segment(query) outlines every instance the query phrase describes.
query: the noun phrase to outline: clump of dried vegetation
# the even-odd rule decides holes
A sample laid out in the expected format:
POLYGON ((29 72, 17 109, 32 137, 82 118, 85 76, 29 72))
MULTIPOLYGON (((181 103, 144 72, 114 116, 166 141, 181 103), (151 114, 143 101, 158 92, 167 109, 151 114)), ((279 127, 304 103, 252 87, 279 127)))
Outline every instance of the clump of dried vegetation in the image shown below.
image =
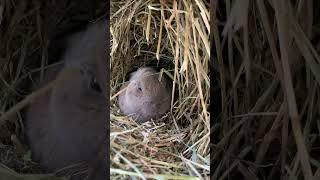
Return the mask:
POLYGON ((128 178, 128 176, 157 179, 197 179, 201 178, 208 179, 210 171, 210 157, 209 153, 210 133, 210 125, 209 121, 210 115, 208 111, 210 82, 208 75, 210 52, 209 34, 210 28, 209 1, 197 0, 177 0, 169 1, 137 0, 123 0, 121 1, 111 1, 110 25, 111 37, 111 101, 110 114, 111 118, 110 125, 110 144, 111 178, 116 179, 128 178), (150 66, 162 68, 161 73, 168 75, 173 81, 174 95, 170 111, 161 121, 153 121, 142 124, 137 124, 131 119, 122 115, 117 104, 117 96, 121 86, 126 80, 127 74, 140 66, 150 66))
POLYGON ((246 0, 235 1, 227 0, 225 1, 213 1, 213 15, 211 22, 214 48, 211 55, 216 57, 216 70, 219 76, 219 89, 214 92, 221 96, 221 101, 215 101, 216 105, 221 107, 220 116, 214 115, 215 121, 212 125, 214 135, 211 158, 212 162, 212 179, 320 179, 320 92, 319 85, 320 81, 319 28, 320 23, 319 19, 320 1, 286 0, 271 1, 263 0, 250 1, 246 0))

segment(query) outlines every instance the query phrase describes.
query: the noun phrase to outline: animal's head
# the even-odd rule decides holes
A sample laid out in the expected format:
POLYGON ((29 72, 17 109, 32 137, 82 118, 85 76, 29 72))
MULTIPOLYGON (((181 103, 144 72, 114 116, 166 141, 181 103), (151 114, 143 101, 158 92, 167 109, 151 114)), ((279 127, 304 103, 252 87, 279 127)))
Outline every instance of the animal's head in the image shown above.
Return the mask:
POLYGON ((79 131, 86 129, 98 132, 91 135, 102 134, 101 131, 105 131, 105 122, 107 107, 107 74, 108 68, 106 50, 106 29, 107 27, 105 22, 99 22, 88 26, 88 29, 71 37, 64 57, 65 65, 61 72, 58 74, 56 86, 52 90, 50 105, 50 109, 51 113, 57 121, 64 121, 66 128, 74 129, 79 131), (79 128, 73 124, 76 123, 83 124, 83 129, 79 128))

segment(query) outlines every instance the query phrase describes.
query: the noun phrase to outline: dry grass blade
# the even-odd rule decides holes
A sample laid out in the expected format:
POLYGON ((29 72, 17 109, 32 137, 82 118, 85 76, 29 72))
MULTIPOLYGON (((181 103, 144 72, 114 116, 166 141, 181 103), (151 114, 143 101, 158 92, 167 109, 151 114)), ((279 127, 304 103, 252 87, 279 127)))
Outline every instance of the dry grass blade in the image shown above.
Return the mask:
POLYGON ((66 178, 62 177, 55 177, 54 175, 50 174, 43 174, 39 175, 35 174, 31 174, 21 175, 17 173, 2 166, 0 166, 0 175, 1 179, 10 180, 66 180, 66 178))
POLYGON ((249 170, 241 163, 239 163, 238 166, 239 171, 240 171, 247 180, 258 180, 258 177, 249 170))
MULTIPOLYGON (((223 62, 222 48, 220 42, 220 38, 219 34, 216 14, 217 8, 217 3, 216 1, 212 1, 213 5, 211 6, 213 7, 212 10, 213 17, 211 25, 213 32, 212 30, 215 45, 215 49, 216 49, 218 65, 220 78, 221 90, 221 106, 222 110, 225 110, 226 94, 226 84, 225 79, 226 72, 224 67, 223 62)), ((222 112, 222 119, 225 119, 226 116, 224 112, 222 112)))
POLYGON ((296 41, 296 43, 305 59, 308 64, 311 71, 315 77, 319 84, 320 84, 320 65, 313 56, 311 51, 308 46, 308 40, 305 35, 304 33, 297 23, 294 17, 291 15, 291 20, 293 28, 293 32, 292 32, 296 41))
POLYGON ((18 103, 13 107, 9 110, 1 115, 0 118, 0 124, 1 126, 4 122, 5 121, 11 118, 13 115, 21 110, 27 105, 36 99, 37 97, 42 95, 48 91, 54 86, 55 82, 56 81, 53 81, 49 83, 44 87, 36 91, 26 97, 25 99, 18 103))
POLYGON ((3 15, 4 9, 2 5, 0 5, 0 26, 1 24, 3 19, 3 15))
POLYGON ((289 37, 290 33, 289 28, 290 24, 289 23, 289 4, 287 0, 283 0, 280 2, 275 3, 276 11, 276 15, 278 27, 279 34, 280 44, 281 57, 284 75, 284 80, 285 90, 291 122, 296 142, 298 148, 298 152, 304 174, 305 179, 312 179, 313 177, 309 161, 309 157, 305 142, 304 137, 301 131, 301 126, 299 120, 300 119, 298 113, 295 96, 293 88, 292 80, 290 71, 289 58, 289 37))
MULTIPOLYGON (((168 179, 185 180, 199 180, 199 178, 191 176, 174 176, 161 174, 153 175, 149 174, 145 174, 146 177, 156 179, 168 179)), ((138 176, 138 174, 133 172, 125 171, 124 170, 111 168, 110 171, 110 173, 114 173, 118 174, 134 176, 138 176)))
POLYGON ((224 35, 226 35, 228 31, 234 30, 235 31, 244 26, 246 26, 247 22, 248 9, 249 5, 249 0, 237 0, 233 5, 231 11, 230 16, 229 14, 228 20, 226 24, 222 33, 224 35))

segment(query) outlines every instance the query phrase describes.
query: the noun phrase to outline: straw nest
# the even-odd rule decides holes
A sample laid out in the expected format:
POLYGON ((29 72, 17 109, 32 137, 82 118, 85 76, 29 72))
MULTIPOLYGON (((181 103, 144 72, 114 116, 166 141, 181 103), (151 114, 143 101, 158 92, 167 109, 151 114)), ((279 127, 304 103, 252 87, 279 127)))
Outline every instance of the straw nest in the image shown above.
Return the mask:
POLYGON ((208 111, 210 81, 208 77, 209 60, 210 56, 209 49, 209 3, 201 0, 154 1, 150 0, 125 0, 123 1, 112 1, 110 5, 111 9, 110 17, 111 47, 111 86, 110 126, 111 130, 110 137, 110 147, 111 177, 120 179, 129 176, 136 176, 142 178, 155 178, 186 179, 209 178, 209 145, 210 139, 209 134, 210 130, 209 119, 210 115, 208 111), (160 120, 139 124, 135 123, 132 119, 122 115, 117 104, 117 97, 120 87, 127 79, 127 74, 143 66, 152 66, 161 69, 160 74, 166 75, 172 79, 173 83, 174 95, 170 112, 160 120))

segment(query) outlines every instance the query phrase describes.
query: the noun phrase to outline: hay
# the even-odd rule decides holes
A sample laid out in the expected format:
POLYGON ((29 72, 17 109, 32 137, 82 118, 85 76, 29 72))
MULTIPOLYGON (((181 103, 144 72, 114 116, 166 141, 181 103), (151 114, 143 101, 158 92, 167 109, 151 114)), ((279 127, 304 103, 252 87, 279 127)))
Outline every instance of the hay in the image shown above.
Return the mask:
POLYGON ((208 67, 210 55, 209 31, 209 3, 201 0, 155 1, 150 0, 144 1, 124 0, 122 1, 111 1, 111 28, 111 89, 110 126, 111 130, 110 137, 111 178, 119 179, 134 176, 146 178, 192 179, 203 178, 208 179, 210 171, 209 138, 210 128, 209 119, 210 115, 208 111, 210 81, 208 77, 208 67), (126 80, 127 74, 140 66, 149 66, 158 67, 173 80, 174 95, 171 105, 171 110, 162 120, 140 124, 135 123, 132 119, 122 115, 117 104, 117 95, 120 87, 126 80))
POLYGON ((213 142, 212 167, 212 179, 319 179, 320 175, 319 146, 320 139, 319 112, 320 103, 319 94, 319 78, 320 74, 319 57, 319 39, 320 35, 317 29, 320 23, 319 16, 320 3, 316 1, 289 0, 267 1, 260 0, 254 1, 228 1, 213 4, 215 9, 212 26, 217 57, 217 70, 220 75, 219 83, 220 87, 216 92, 221 94, 221 107, 220 116, 215 116, 215 138, 213 142), (219 31, 224 32, 221 40, 219 31))

